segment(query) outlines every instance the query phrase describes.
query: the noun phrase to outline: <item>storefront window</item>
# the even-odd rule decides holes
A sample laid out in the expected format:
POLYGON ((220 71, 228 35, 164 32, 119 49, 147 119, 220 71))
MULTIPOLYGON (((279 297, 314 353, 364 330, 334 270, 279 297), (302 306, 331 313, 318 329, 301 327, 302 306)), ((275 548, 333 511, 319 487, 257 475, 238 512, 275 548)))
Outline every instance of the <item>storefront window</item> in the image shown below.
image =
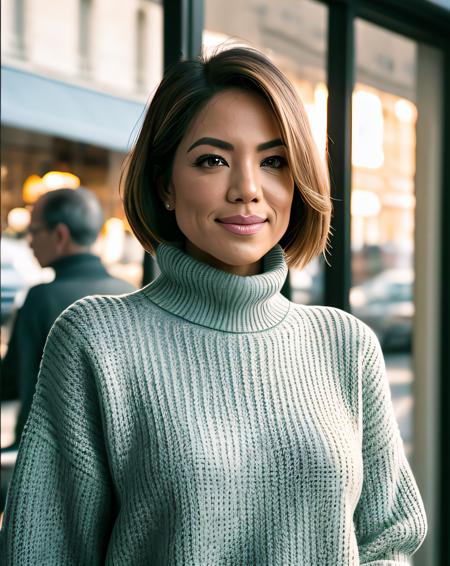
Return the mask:
MULTIPOLYGON (((106 221, 96 248, 110 271, 139 287, 142 281, 143 250, 134 238, 125 220, 119 192, 119 181, 125 156, 137 135, 147 102, 162 76, 162 50, 163 7, 160 1, 141 0, 131 3, 116 1, 62 0, 56 9, 39 3, 2 1, 2 197, 1 222, 3 238, 26 250, 23 233, 26 228, 13 219, 28 217, 35 200, 43 191, 56 188, 58 184, 46 185, 49 172, 70 173, 79 179, 79 183, 95 192, 103 205, 106 221), (17 51, 18 29, 27 51, 17 51), (25 56, 26 68, 22 65, 25 56)), ((38 271, 27 278, 25 287, 49 276, 38 271)))
MULTIPOLYGON (((37 283, 52 280, 52 270, 40 268, 24 238, 34 201, 44 192, 57 188, 75 188, 80 185, 92 190, 101 202, 105 217, 105 223, 94 249, 110 273, 140 288, 143 276, 143 249, 134 237, 126 221, 119 191, 119 182, 125 158, 137 135, 148 101, 162 77, 163 61, 163 5, 159 0, 138 0, 131 2, 116 0, 64 0, 54 3, 2 0, 2 101, 1 171, 2 287, 1 354, 5 354, 14 313, 24 298, 29 287, 37 283)), ((2 445, 8 444, 10 418, 2 420, 2 445)))
MULTIPOLYGON (((231 0, 227 2, 216 2, 212 0, 205 0, 205 29, 203 35, 204 48, 208 50, 224 44, 229 46, 241 42, 248 44, 265 52, 288 77, 297 89, 305 105, 315 139, 321 153, 325 158, 327 109, 326 71, 327 10, 325 6, 310 0, 285 0, 280 2, 231 0)), ((323 276, 322 259, 317 258, 302 270, 290 270, 290 282, 293 301, 306 304, 311 303, 315 304, 323 302, 323 276)))
POLYGON ((356 83, 353 96, 352 157, 352 197, 351 204, 352 226, 352 273, 351 306, 354 314, 369 324, 378 336, 384 352, 395 410, 408 455, 412 448, 412 358, 411 354, 414 319, 414 267, 415 149, 417 113, 416 102, 416 43, 363 21, 357 20, 356 25, 356 83))

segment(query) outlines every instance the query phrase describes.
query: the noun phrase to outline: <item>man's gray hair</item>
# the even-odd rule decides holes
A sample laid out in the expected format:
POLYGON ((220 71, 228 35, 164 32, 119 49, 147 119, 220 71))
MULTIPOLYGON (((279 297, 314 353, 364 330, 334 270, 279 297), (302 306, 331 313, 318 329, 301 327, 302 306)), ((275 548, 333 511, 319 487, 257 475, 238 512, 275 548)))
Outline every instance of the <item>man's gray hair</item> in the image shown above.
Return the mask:
POLYGON ((81 187, 75 190, 71 189, 60 189, 48 192, 42 198, 42 218, 47 227, 51 229, 61 223, 67 226, 70 232, 73 242, 81 246, 88 246, 94 243, 104 223, 104 217, 102 208, 98 200, 94 194, 86 188, 81 187))

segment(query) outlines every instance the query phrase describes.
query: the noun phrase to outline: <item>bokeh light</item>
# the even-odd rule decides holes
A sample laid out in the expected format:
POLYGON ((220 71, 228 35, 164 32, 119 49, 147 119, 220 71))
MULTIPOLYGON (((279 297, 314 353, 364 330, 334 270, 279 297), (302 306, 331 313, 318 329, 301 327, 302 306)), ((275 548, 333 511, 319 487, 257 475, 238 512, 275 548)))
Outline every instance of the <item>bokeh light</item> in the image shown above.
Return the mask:
POLYGON ((8 214, 7 219, 8 227, 13 231, 17 233, 21 233, 25 231, 29 225, 31 216, 29 210, 21 207, 17 207, 10 210, 8 214))

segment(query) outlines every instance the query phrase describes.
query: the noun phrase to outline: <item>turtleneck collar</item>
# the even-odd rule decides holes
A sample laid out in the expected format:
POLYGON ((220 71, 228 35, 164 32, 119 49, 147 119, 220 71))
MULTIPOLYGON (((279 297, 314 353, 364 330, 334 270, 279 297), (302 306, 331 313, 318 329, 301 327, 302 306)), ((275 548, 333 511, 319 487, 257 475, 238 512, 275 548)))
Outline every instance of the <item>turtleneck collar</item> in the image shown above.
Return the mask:
POLYGON ((160 244, 157 251, 157 259, 161 274, 155 281, 145 288, 145 292, 149 299, 163 309, 193 323, 217 330, 236 333, 255 332, 268 329, 278 324, 286 315, 289 309, 289 302, 280 292, 288 272, 282 249, 278 244, 263 257, 263 273, 251 276, 234 275, 210 266, 191 257, 178 247, 167 244, 160 244))

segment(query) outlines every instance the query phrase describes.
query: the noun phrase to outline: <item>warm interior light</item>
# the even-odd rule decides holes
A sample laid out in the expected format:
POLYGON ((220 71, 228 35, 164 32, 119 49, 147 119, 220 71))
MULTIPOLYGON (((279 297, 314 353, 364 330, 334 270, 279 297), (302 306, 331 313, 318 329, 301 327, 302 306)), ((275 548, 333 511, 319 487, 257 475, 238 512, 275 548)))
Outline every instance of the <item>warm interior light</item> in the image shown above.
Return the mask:
POLYGON ((328 91, 327 86, 323 83, 321 82, 316 85, 314 92, 314 96, 316 103, 317 104, 321 106, 326 108, 326 105, 328 97, 328 91))
POLYGON ((417 115, 417 109, 413 103, 405 99, 400 99, 396 101, 394 107, 395 113, 398 119, 403 122, 408 123, 415 122, 417 115))
POLYGON ((327 134, 327 105, 328 91, 326 85, 323 83, 318 83, 314 90, 314 103, 304 103, 306 113, 307 113, 314 139, 322 157, 325 159, 327 134))
POLYGON ((105 223, 103 232, 104 234, 102 257, 106 263, 114 263, 120 260, 123 254, 125 242, 125 229, 123 221, 119 218, 111 217, 105 223))
POLYGON ((22 192, 22 197, 24 202, 28 204, 32 204, 36 202, 48 189, 44 183, 41 177, 37 175, 30 175, 25 181, 23 185, 22 192))
POLYGON ((9 228, 15 232, 19 233, 24 232, 29 225, 31 216, 29 211, 26 209, 21 207, 17 207, 10 210, 7 217, 7 221, 9 228))
POLYGON ((353 94, 352 107, 353 107, 352 130, 352 162, 354 166, 372 169, 378 169, 384 164, 383 139, 383 134, 384 124, 382 104, 379 96, 371 92, 360 90, 353 94))
POLYGON ((80 186, 80 179, 74 174, 66 172, 50 171, 42 177, 34 174, 28 177, 23 185, 22 192, 22 197, 25 203, 29 204, 33 204, 44 194, 50 190, 54 190, 64 188, 75 189, 80 186))
POLYGON ((42 179, 44 183, 50 190, 54 190, 64 188, 75 189, 80 186, 80 179, 75 175, 71 173, 67 172, 54 171, 50 171, 44 175, 42 179))
POLYGON ((401 209, 406 210, 412 210, 415 208, 416 200, 414 194, 407 194, 395 192, 386 192, 383 196, 383 205, 388 207, 401 209))
POLYGON ((371 191, 363 190, 353 190, 351 198, 351 212, 353 216, 366 217, 373 217, 379 215, 381 208, 381 204, 378 195, 371 191))

